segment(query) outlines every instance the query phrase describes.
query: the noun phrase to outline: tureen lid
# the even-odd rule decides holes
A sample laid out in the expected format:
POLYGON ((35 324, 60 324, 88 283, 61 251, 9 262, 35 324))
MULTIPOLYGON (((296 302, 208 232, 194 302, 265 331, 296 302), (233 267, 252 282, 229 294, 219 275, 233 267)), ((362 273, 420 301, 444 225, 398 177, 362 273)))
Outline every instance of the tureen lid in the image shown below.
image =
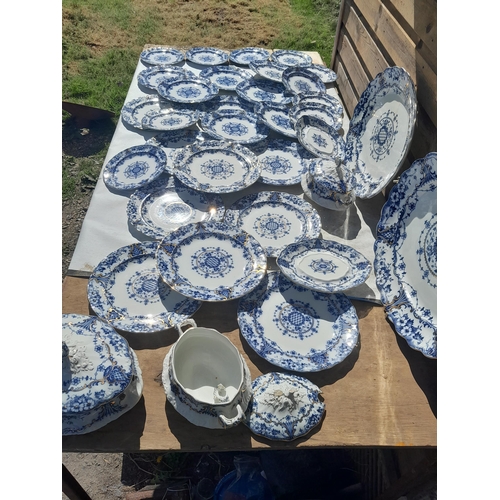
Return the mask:
POLYGON ((246 413, 246 425, 256 434, 268 439, 290 441, 300 437, 306 434, 319 424, 324 414, 325 404, 319 399, 320 389, 310 381, 297 375, 273 372, 257 377, 252 383, 252 390, 253 396, 246 413))
POLYGON ((63 415, 79 414, 96 408, 123 393, 130 383, 134 374, 134 369, 132 353, 126 340, 111 327, 95 316, 89 316, 73 314, 62 314, 62 411, 63 415))

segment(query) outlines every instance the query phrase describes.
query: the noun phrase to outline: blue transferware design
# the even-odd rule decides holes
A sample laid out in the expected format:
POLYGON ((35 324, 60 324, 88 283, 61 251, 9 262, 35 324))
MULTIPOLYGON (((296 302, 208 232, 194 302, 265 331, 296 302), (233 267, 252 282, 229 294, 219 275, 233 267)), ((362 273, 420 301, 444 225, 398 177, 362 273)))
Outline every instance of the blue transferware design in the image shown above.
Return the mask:
POLYGON ((205 113, 211 113, 216 112, 220 113, 234 111, 238 111, 248 113, 254 113, 254 104, 238 96, 230 95, 216 95, 214 98, 199 105, 200 112, 205 113))
POLYGON ((355 192, 359 198, 371 198, 383 190, 398 172, 405 159, 412 140, 416 121, 417 103, 415 86, 410 76, 405 69, 396 66, 387 68, 376 76, 369 84, 362 94, 354 110, 346 138, 346 151, 345 164, 354 172, 356 179, 355 192))
POLYGON ((432 152, 422 159, 417 160, 401 175, 398 183, 393 187, 383 208, 377 228, 377 236, 374 246, 375 255, 374 266, 376 281, 387 316, 394 324, 397 333, 403 337, 413 349, 420 351, 426 357, 437 358, 437 153, 432 152))
POLYGON ((209 66, 222 64, 228 61, 229 57, 229 54, 220 49, 216 48, 208 47, 194 47, 186 52, 185 56, 186 60, 190 61, 196 64, 209 66))
POLYGON ((296 138, 296 133, 290 119, 287 108, 285 108, 281 105, 269 103, 260 103, 255 105, 255 112, 261 119, 265 123, 272 129, 288 137, 296 138))
POLYGON ((317 238, 321 231, 321 219, 318 213, 311 204, 296 195, 283 192, 265 191, 244 196, 231 205, 226 211, 224 221, 247 232, 257 239, 265 249, 268 256, 274 257, 288 244, 310 238, 317 238))
POLYGON ((160 243, 157 253, 158 270, 166 283, 173 289, 184 295, 197 300, 218 302, 239 298, 254 289, 264 277, 267 263, 266 257, 263 249, 253 237, 240 229, 222 222, 211 221, 186 225, 168 234, 160 243))
POLYGON ((238 322, 241 333, 250 346, 263 358, 275 365, 291 371, 304 372, 314 372, 328 369, 344 360, 353 350, 357 344, 359 335, 358 319, 354 305, 341 293, 320 293, 295 284, 289 280, 280 272, 268 272, 258 287, 241 299, 238 308, 238 322))
POLYGON ((322 391, 314 384, 305 378, 294 374, 272 372, 257 377, 252 383, 253 397, 247 410, 245 423, 251 430, 255 434, 271 440, 290 441, 305 436, 321 422, 325 409, 325 403, 318 398, 322 391))
POLYGON ((265 149, 258 156, 261 166, 261 175, 259 181, 266 184, 275 185, 291 185, 300 183, 302 175, 307 171, 309 161, 315 157, 301 146, 298 142, 294 141, 279 139, 269 140, 265 149))
POLYGON ((252 62, 260 61, 264 61, 268 59, 271 52, 263 48, 249 47, 238 49, 233 50, 229 55, 229 60, 236 64, 244 65, 248 65, 252 62))
POLYGON ((299 51, 293 50, 288 50, 280 49, 272 52, 270 59, 271 60, 287 66, 294 67, 298 66, 301 67, 306 67, 312 65, 312 59, 309 55, 299 51))
POLYGON ((310 116, 315 117, 323 121, 335 130, 339 130, 343 126, 342 116, 338 111, 336 107, 326 102, 324 103, 304 101, 299 101, 299 103, 293 106, 288 110, 290 121, 294 128, 298 119, 303 116, 310 116))
POLYGON ((292 106, 296 106, 300 104, 313 103, 322 104, 326 106, 335 114, 340 117, 344 116, 343 115, 343 109, 342 105, 339 100, 332 95, 322 92, 306 92, 294 95, 292 101, 292 106))
POLYGON ((282 83, 282 75, 284 71, 288 66, 270 60, 255 62, 249 65, 252 70, 262 77, 274 81, 282 83))
POLYGON ((229 193, 242 190, 256 182, 260 175, 260 164, 256 155, 244 146, 233 142, 212 140, 187 146, 176 153, 173 162, 175 166, 174 175, 184 184, 199 191, 214 193, 229 193))
POLYGON ((162 103, 161 99, 156 95, 148 95, 131 100, 124 104, 121 111, 121 115, 123 122, 137 129, 142 129, 142 120, 146 113, 150 111, 159 111, 165 107, 162 103))
POLYGON ((315 74, 320 78, 323 83, 331 83, 337 80, 337 74, 333 71, 325 66, 321 64, 314 64, 314 63, 308 66, 307 65, 307 70, 315 74))
POLYGON ((251 102, 256 103, 264 102, 284 105, 290 103, 292 99, 292 97, 286 94, 286 89, 282 83, 273 81, 268 79, 253 77, 237 85, 236 90, 237 94, 244 99, 251 102))
POLYGON ((219 91, 218 87, 208 80, 200 78, 186 78, 170 82, 160 82, 157 87, 157 91, 160 96, 170 101, 189 104, 190 103, 200 103, 211 99, 217 95, 219 91))
POLYGON ((96 266, 89 279, 87 292, 90 305, 97 315, 112 326, 123 331, 142 333, 158 332, 173 327, 193 315, 200 306, 200 302, 185 297, 170 289, 161 278, 156 265, 155 254, 159 243, 149 241, 122 247, 111 253, 96 266))
POLYGON ((137 78, 139 84, 149 89, 156 90, 159 83, 162 82, 171 82, 188 77, 195 77, 194 73, 188 70, 184 70, 183 68, 170 66, 153 66, 143 70, 139 73, 137 78))
POLYGON ((164 170, 166 163, 166 155, 164 151, 158 147, 151 145, 145 144, 143 145, 133 146, 122 151, 117 154, 108 161, 103 170, 103 179, 105 184, 110 188, 118 190, 128 190, 140 188, 157 178, 164 170))
POLYGON ((178 63, 184 60, 184 54, 180 50, 173 48, 163 47, 153 47, 143 50, 140 55, 140 59, 143 63, 147 64, 156 65, 170 65, 178 63))
POLYGON ((189 223, 213 220, 222 220, 225 210, 223 201, 219 195, 197 191, 190 188, 181 183, 177 178, 171 177, 167 180, 162 176, 146 186, 133 192, 129 199, 127 206, 127 215, 130 225, 143 234, 154 239, 161 239, 169 232, 189 223))
POLYGON ((189 127, 197 122, 200 116, 199 112, 195 110, 171 108, 157 111, 156 110, 150 111, 142 118, 142 128, 147 129, 163 131, 176 130, 189 127))
POLYGON ((326 92, 326 87, 320 78, 320 77, 306 68, 289 67, 283 71, 282 77, 282 81, 286 89, 293 94, 298 94, 306 92, 326 92))
POLYGON ((283 274, 290 280, 299 285, 319 292, 330 293, 343 292, 365 283, 371 272, 372 266, 368 259, 352 247, 335 241, 320 239, 306 240, 289 245, 282 250, 277 258, 277 264, 283 274))
POLYGON ((223 90, 234 91, 238 84, 252 77, 252 73, 236 66, 215 66, 204 69, 200 74, 200 78, 205 78, 209 80, 218 87, 223 90))

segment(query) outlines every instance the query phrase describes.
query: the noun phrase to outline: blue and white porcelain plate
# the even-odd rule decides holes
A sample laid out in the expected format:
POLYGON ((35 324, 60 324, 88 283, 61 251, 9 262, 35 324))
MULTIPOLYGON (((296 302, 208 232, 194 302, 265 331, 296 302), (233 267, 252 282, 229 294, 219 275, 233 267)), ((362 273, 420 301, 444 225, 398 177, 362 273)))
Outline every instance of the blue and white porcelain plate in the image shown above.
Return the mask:
POLYGON ((389 67, 377 75, 369 84, 361 96, 353 112, 346 138, 346 153, 345 162, 348 167, 355 172, 357 184, 355 188, 358 198, 372 198, 387 186, 399 170, 405 159, 413 138, 417 111, 417 102, 415 86, 410 76, 405 69, 398 67, 389 67))
POLYGON ((142 129, 142 120, 146 113, 153 110, 155 111, 159 111, 166 108, 165 104, 161 100, 157 95, 149 95, 134 99, 125 103, 121 111, 122 120, 127 124, 138 129, 142 129))
POLYGON ((236 95, 219 95, 210 100, 199 104, 198 109, 203 113, 212 113, 216 112, 221 113, 236 111, 250 113, 254 113, 254 104, 236 95))
POLYGON ((321 219, 318 213, 311 204, 296 195, 283 192, 271 191, 266 191, 258 193, 250 194, 239 199, 226 210, 224 221, 249 233, 263 246, 268 256, 275 257, 286 245, 306 239, 313 239, 319 237, 321 230, 321 219))
POLYGON ((279 133, 292 138, 296 138, 296 133, 289 116, 288 109, 281 105, 269 103, 261 103, 255 105, 255 112, 268 127, 279 133))
POLYGON ((305 378, 292 374, 273 372, 258 376, 252 383, 251 387, 253 395, 249 406, 247 410, 245 423, 250 429, 255 434, 271 440, 284 441, 291 441, 307 434, 321 422, 325 409, 324 401, 320 401, 319 396, 322 392, 317 386, 305 378))
POLYGON ((257 78, 253 77, 237 85, 236 90, 237 94, 244 99, 256 103, 264 102, 284 105, 290 103, 292 99, 292 97, 286 94, 286 89, 282 83, 262 78, 257 78))
POLYGON ((332 70, 321 64, 314 64, 314 63, 307 67, 308 71, 309 71, 315 74, 320 78, 323 83, 331 83, 337 80, 337 74, 332 70))
POLYGON ((359 335, 358 318, 354 305, 341 293, 320 293, 295 284, 278 272, 268 272, 258 287, 240 300, 237 315, 241 334, 258 355, 272 364, 290 371, 303 372, 316 372, 331 368, 345 359, 353 350, 358 343, 359 335))
POLYGON ((401 174, 399 181, 392 189, 382 211, 377 228, 377 236, 374 246, 375 255, 374 266, 376 281, 387 316, 393 323, 398 334, 405 338, 410 346, 430 358, 437 358, 437 153, 432 152, 422 159, 416 160, 409 169, 401 174))
POLYGON ((209 66, 221 64, 227 62, 229 58, 229 54, 222 50, 217 48, 207 47, 194 47, 186 52, 185 56, 187 60, 200 65, 209 66))
POLYGON ((144 63, 154 65, 169 65, 178 63, 184 60, 184 54, 179 50, 174 48, 164 47, 153 47, 143 50, 140 55, 140 60, 144 63))
POLYGON ((300 183, 302 175, 307 171, 309 161, 315 157, 312 155, 296 141, 285 140, 281 139, 275 139, 269 141, 264 151, 258 155, 261 166, 261 174, 259 181, 265 184, 276 185, 291 185, 300 183))
POLYGON ((229 60, 236 64, 244 65, 248 65, 252 62, 259 61, 264 61, 268 59, 271 52, 263 48, 249 47, 239 49, 233 50, 229 55, 229 60))
POLYGON ((92 309, 100 318, 119 330, 138 333, 148 333, 162 331, 173 327, 190 317, 197 311, 201 304, 200 302, 181 295, 169 288, 162 279, 157 268, 156 261, 157 241, 148 241, 122 247, 111 253, 96 266, 89 279, 87 291, 89 303, 92 309))
POLYGON ((222 113, 217 112, 205 114, 200 121, 201 126, 204 131, 215 138, 225 141, 233 141, 240 144, 249 144, 258 142, 263 140, 269 135, 269 128, 259 120, 258 116, 252 113, 244 113, 237 111, 226 111, 222 113))
POLYGON ((328 293, 342 292, 360 285, 366 281, 371 271, 372 267, 367 258, 350 246, 329 240, 317 239, 303 241, 289 245, 282 250, 277 258, 277 264, 283 274, 292 281, 297 284, 316 291, 328 293))
POLYGON ((137 78, 139 84, 149 89, 156 90, 159 83, 162 82, 171 82, 188 77, 196 77, 191 71, 185 71, 183 68, 170 66, 153 66, 143 70, 139 73, 137 78))
POLYGON ((342 116, 338 114, 336 108, 332 105, 315 102, 299 102, 298 104, 293 106, 288 110, 289 114, 290 120, 294 127, 298 119, 303 116, 310 116, 315 117, 323 121, 335 130, 339 130, 343 124, 342 116))
POLYGON ((219 195, 196 191, 184 185, 175 177, 171 177, 167 180, 162 176, 143 188, 135 191, 130 197, 127 206, 127 216, 130 224, 138 231, 155 239, 161 239, 168 233, 188 223, 199 222, 213 220, 219 221, 223 219, 225 208, 223 201, 219 195))
POLYGON ((252 77, 254 75, 247 70, 234 66, 212 66, 214 67, 209 67, 201 71, 200 77, 208 79, 220 89, 231 91, 235 91, 236 86, 240 83, 252 77))
POLYGON ((300 94, 306 92, 326 92, 326 87, 319 76, 312 72, 307 68, 289 67, 283 71, 282 77, 282 81, 286 89, 293 94, 300 94))
POLYGON ((250 63, 249 67, 256 73, 262 77, 270 80, 282 83, 282 75, 284 71, 288 66, 280 64, 274 61, 270 60, 264 60, 266 61, 261 61, 250 63))
POLYGON ((240 191, 253 184, 258 180, 261 168, 257 156, 247 148, 242 145, 225 141, 216 141, 212 140, 190 145, 177 152, 173 159, 174 169, 173 174, 187 186, 203 192, 218 193, 228 193, 240 191))
POLYGON ((312 58, 307 54, 300 51, 279 49, 273 51, 270 57, 271 60, 287 66, 297 66, 304 67, 312 65, 312 58))
POLYGON ((143 186, 157 178, 163 172, 166 165, 166 154, 161 148, 147 144, 130 147, 118 153, 108 161, 103 170, 103 182, 110 188, 118 190, 127 190, 136 189, 143 186))
POLYGON ((240 229, 222 222, 211 221, 190 224, 170 233, 160 242, 157 253, 158 269, 164 281, 173 289, 184 295, 201 301, 218 302, 238 298, 248 293, 256 287, 265 276, 267 261, 263 248, 252 236, 240 229))
POLYGON ((176 152, 185 146, 211 139, 209 135, 198 130, 186 129, 178 130, 162 132, 156 135, 147 141, 146 144, 150 144, 161 148, 167 154, 167 161, 165 171, 173 175, 174 168, 173 163, 173 158, 176 152))
POLYGON ((170 82, 160 82, 156 89, 159 95, 165 99, 175 102, 184 103, 200 103, 211 99, 218 94, 219 90, 210 80, 199 78, 186 78, 170 82))
POLYGON ((292 101, 292 106, 296 106, 299 104, 311 103, 315 103, 322 104, 327 106, 336 114, 341 118, 343 114, 343 107, 339 100, 333 96, 327 93, 321 92, 305 92, 300 94, 295 94, 292 101))
POLYGON ((200 116, 199 112, 196 110, 170 108, 157 111, 155 110, 150 111, 142 118, 142 128, 147 129, 161 131, 165 131, 183 129, 195 124, 198 120, 200 116))

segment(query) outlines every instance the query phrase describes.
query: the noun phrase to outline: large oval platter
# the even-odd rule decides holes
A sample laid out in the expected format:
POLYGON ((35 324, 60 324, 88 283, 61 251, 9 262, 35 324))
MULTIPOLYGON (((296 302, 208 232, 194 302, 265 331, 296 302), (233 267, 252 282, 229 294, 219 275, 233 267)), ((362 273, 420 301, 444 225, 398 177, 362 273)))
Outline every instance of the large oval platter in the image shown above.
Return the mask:
POLYGON ((341 293, 327 294, 314 291, 294 284, 279 272, 268 272, 258 287, 240 300, 237 316, 241 333, 250 346, 263 358, 272 364, 290 371, 305 372, 317 372, 333 367, 345 359, 354 350, 359 338, 358 316, 351 302, 341 293))

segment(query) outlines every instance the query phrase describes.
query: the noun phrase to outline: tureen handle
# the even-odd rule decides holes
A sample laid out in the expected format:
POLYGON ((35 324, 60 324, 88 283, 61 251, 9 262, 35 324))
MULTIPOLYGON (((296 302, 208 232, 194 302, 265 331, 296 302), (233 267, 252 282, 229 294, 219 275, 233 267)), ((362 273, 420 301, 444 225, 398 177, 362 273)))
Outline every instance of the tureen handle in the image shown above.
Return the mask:
POLYGON ((219 419, 225 428, 226 427, 231 427, 236 425, 241 422, 244 418, 245 416, 243 411, 240 405, 238 403, 237 408, 237 414, 235 417, 229 418, 222 414, 219 415, 219 419))
POLYGON ((182 327, 189 325, 192 327, 197 327, 197 325, 195 321, 193 319, 189 318, 176 325, 176 327, 179 333, 179 336, 181 336, 186 332, 183 332, 182 327))

